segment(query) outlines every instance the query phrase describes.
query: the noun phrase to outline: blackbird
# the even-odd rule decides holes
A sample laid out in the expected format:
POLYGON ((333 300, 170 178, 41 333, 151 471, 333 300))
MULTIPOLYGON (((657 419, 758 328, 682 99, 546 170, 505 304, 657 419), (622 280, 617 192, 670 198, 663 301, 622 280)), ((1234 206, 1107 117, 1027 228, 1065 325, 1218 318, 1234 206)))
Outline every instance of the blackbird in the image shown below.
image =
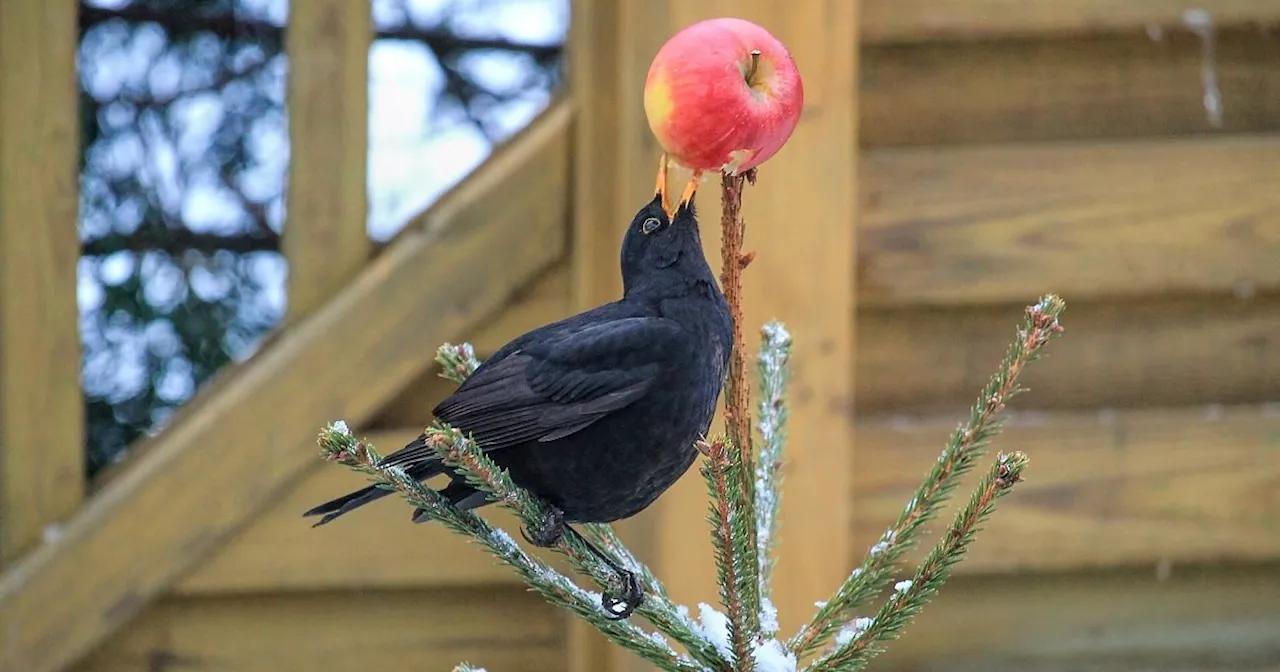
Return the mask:
MULTIPOLYGON (((673 211, 668 207, 665 160, 659 171, 655 198, 636 213, 625 234, 621 250, 622 298, 525 333, 500 348, 432 411, 434 417, 470 434, 496 463, 508 470, 513 481, 543 502, 550 513, 539 530, 521 531, 528 542, 545 547, 555 545, 566 531, 579 538, 620 576, 622 596, 605 595, 605 611, 614 618, 626 618, 644 597, 634 574, 611 562, 567 523, 611 523, 634 515, 650 505, 688 470, 698 454, 695 444, 709 429, 720 394, 732 343, 732 325, 728 305, 704 254, 693 204, 698 180, 692 180, 673 211)), ((400 466, 419 481, 447 473, 451 481, 438 492, 463 510, 489 504, 489 497, 442 464, 423 436, 384 458, 384 464, 400 466)), ((322 515, 317 527, 391 492, 371 485, 311 509, 304 516, 322 515)), ((428 519, 418 510, 414 522, 428 519)))

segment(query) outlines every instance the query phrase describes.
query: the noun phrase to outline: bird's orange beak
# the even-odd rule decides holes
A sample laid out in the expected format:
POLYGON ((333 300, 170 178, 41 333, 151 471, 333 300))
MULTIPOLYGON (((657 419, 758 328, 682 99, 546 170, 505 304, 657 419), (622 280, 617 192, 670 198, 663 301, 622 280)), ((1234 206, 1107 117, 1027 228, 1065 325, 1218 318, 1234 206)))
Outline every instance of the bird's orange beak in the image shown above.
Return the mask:
POLYGON ((702 171, 694 171, 689 181, 684 190, 676 208, 672 211, 671 216, 674 217, 675 212, 684 207, 690 206, 693 200, 702 177, 702 171))
POLYGON ((656 195, 661 198, 661 205, 665 212, 670 216, 672 212, 668 194, 668 184, 667 184, 669 165, 669 157, 665 152, 660 156, 659 168, 656 183, 656 195))
POLYGON ((664 152, 660 158, 658 173, 656 181, 656 195, 661 197, 662 206, 669 219, 674 219, 676 213, 680 208, 690 204, 694 197, 702 176, 702 171, 695 171, 685 188, 678 203, 673 208, 669 198, 668 189, 669 155, 664 152))

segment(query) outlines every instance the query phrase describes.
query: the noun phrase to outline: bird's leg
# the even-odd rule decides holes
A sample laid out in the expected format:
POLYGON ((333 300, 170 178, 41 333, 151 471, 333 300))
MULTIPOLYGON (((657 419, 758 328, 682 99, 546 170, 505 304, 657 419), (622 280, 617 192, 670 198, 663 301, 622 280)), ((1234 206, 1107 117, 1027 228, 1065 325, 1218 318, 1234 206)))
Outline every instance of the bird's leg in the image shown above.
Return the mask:
POLYGON ((556 546, 563 537, 566 526, 563 512, 555 506, 545 505, 546 514, 537 529, 527 532, 524 527, 520 527, 520 533, 525 540, 532 545, 544 548, 550 548, 556 546))
POLYGON ((670 207, 670 201, 668 191, 669 155, 663 151, 660 158, 655 190, 656 195, 661 197, 661 204, 663 209, 670 217, 673 212, 670 207))
POLYGON ((609 620, 620 620, 629 617, 643 601, 643 592, 636 574, 624 568, 601 551, 575 529, 566 524, 563 511, 553 505, 545 504, 546 515, 537 528, 527 531, 523 526, 519 529, 521 536, 532 545, 549 549, 560 543, 567 532, 583 544, 594 557, 609 568, 616 576, 615 581, 602 594, 601 602, 609 620))
POLYGON ((639 580, 634 572, 624 568, 601 551, 572 527, 565 525, 564 529, 578 540, 599 560, 615 573, 617 579, 602 593, 601 603, 609 620, 622 620, 627 618, 643 603, 644 593, 639 580))

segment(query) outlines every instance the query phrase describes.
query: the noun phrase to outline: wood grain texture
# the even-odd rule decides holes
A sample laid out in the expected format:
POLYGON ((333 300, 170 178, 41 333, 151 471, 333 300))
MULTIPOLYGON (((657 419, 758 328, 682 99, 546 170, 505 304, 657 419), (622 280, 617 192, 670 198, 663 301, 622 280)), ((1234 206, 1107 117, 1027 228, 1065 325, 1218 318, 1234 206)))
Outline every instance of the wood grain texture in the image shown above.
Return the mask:
POLYGON ((871 668, 917 672, 1169 672, 1276 672, 1280 666, 1280 580, 1280 564, 1221 567, 1189 567, 1174 563, 1165 576, 1151 567, 1103 572, 1038 574, 955 578, 871 668))
MULTIPOLYGON (((1005 432, 994 440, 986 465, 998 451, 1022 450, 1032 458, 1023 484, 997 508, 957 571, 965 573, 1006 572, 1019 569, 1076 569, 1081 567, 1217 561, 1264 560, 1280 557, 1280 405, 1134 410, 1099 413, 1019 413, 1034 393, 1011 405, 1015 412, 1005 432)), ((855 523, 854 546, 860 558, 902 509, 960 419, 958 414, 943 418, 858 423, 859 467, 854 475, 855 523)), ((932 526, 933 534, 914 555, 920 558, 954 514, 977 476, 970 476, 932 526)))
MULTIPOLYGON (((1280 405, 1203 406, 1166 409, 1044 412, 1023 409, 1037 394, 1033 391, 1015 401, 1006 431, 994 440, 988 461, 1000 451, 1022 450, 1032 457, 1025 484, 1001 504, 957 570, 961 575, 1153 565, 1163 562, 1257 561, 1280 558, 1280 405)), ((407 506, 396 501, 372 506, 357 525, 315 531, 298 524, 300 507, 354 479, 316 473, 280 504, 272 507, 221 554, 179 585, 187 594, 424 586, 467 586, 518 582, 510 572, 459 537, 425 526, 406 526, 407 506)), ((944 416, 860 417, 854 434, 859 458, 845 493, 853 505, 848 568, 867 551, 906 502, 963 414, 944 416)), ((640 515, 662 514, 658 552, 679 553, 681 562, 655 566, 680 602, 716 599, 688 585, 712 556, 703 515, 707 495, 692 473, 660 500, 663 506, 640 515)), ((909 558, 918 558, 934 541, 976 478, 970 475, 909 558)), ((370 434, 376 446, 391 445, 418 431, 406 428, 370 434)), ((514 531, 515 520, 492 508, 484 515, 514 531)), ((805 542, 797 533, 784 532, 783 549, 805 542)), ((840 459, 833 447, 814 452, 840 459)))
MULTIPOLYGON (((437 524, 411 524, 411 506, 397 498, 390 498, 361 510, 359 516, 347 517, 320 528, 312 528, 313 519, 302 519, 301 513, 319 503, 364 485, 367 479, 335 464, 308 471, 285 495, 260 512, 256 518, 174 585, 175 593, 197 595, 328 589, 393 588, 406 589, 507 584, 521 585, 518 575, 466 538, 437 524)), ((375 449, 385 455, 417 436, 420 428, 366 434, 375 449)), ((484 510, 485 517, 514 534, 518 534, 515 518, 495 506, 484 510)), ((454 384, 441 380, 436 389, 441 399, 454 384)))
MULTIPOLYGON (((508 304, 482 322, 471 332, 460 336, 458 340, 471 343, 480 359, 485 359, 508 341, 528 331, 572 314, 572 264, 566 259, 558 262, 539 278, 517 292, 508 304)), ((429 411, 453 389, 453 384, 440 378, 438 367, 431 367, 421 373, 415 381, 406 387, 389 403, 383 407, 369 425, 371 429, 392 429, 427 424, 433 419, 429 411)))
POLYGON ((293 6, 286 34, 290 155, 287 202, 288 220, 282 235, 283 250, 288 262, 288 321, 308 314, 348 283, 366 262, 372 248, 367 234, 368 78, 368 57, 372 34, 370 0, 314 0, 293 6))
POLYGON ((340 418, 358 427, 431 362, 434 349, 423 345, 453 338, 508 301, 512 292, 564 254, 565 204, 545 195, 564 192, 568 177, 568 138, 571 110, 557 103, 432 208, 339 294, 236 369, 214 395, 201 394, 169 428, 134 451, 132 465, 106 485, 69 523, 58 542, 43 546, 0 578, 3 671, 48 672, 62 669, 135 615, 166 586, 217 546, 299 475, 320 465, 313 438, 321 425, 340 418), (536 200, 543 206, 532 211, 523 204, 536 200))
POLYGON ((304 594, 275 594, 198 598, 167 598, 146 609, 140 618, 74 668, 79 672, 124 672, 196 669, 209 672, 276 672, 282 670, 321 670, 336 672, 376 670, 426 670, 446 672, 463 660, 494 670, 549 672, 563 670, 564 625, 555 612, 536 595, 514 587, 489 587, 464 590, 371 591, 304 594))
MULTIPOLYGON (((1254 403, 1275 400, 1280 372, 1280 294, 1271 293, 1245 297, 1222 295, 1164 299, 1136 298, 1124 301, 1071 303, 1067 313, 1067 337, 1055 342, 1048 353, 1023 375, 1032 394, 1025 402, 1036 409, 1055 410, 1254 403)), ((1011 340, 1025 304, 865 307, 856 311, 858 334, 854 364, 858 415, 929 414, 963 410, 989 378, 1011 340)), ((568 314, 570 298, 568 266, 559 265, 465 339, 474 343, 481 358, 520 333, 568 314)), ((443 395, 447 385, 433 368, 424 372, 381 411, 370 427, 395 428, 428 423, 429 411, 443 395)))
POLYGON ((85 488, 84 402, 80 386, 80 347, 77 300, 78 124, 77 107, 75 1, 53 0, 42 3, 0 3, 0 100, 8 101, 0 107, 0 567, 40 543, 45 526, 64 520, 77 509, 85 488))
POLYGON ((1210 14, 1215 24, 1221 26, 1241 25, 1271 26, 1280 21, 1280 6, 1271 0, 1213 0, 1197 4, 1189 4, 1180 0, 1145 0, 1138 2, 1123 0, 1067 0, 1045 3, 1030 3, 1023 0, 970 0, 962 3, 945 0, 864 0, 861 20, 864 41, 871 43, 894 41, 917 41, 944 38, 985 38, 1048 33, 1082 33, 1108 31, 1142 33, 1149 26, 1174 27, 1182 24, 1188 9, 1201 8, 1210 14))
POLYGON ((1212 64, 1223 107, 1220 126, 1215 126, 1204 106, 1204 56, 1201 39, 1186 29, 1166 29, 1155 41, 1141 31, 1089 36, 1025 37, 995 41, 950 40, 868 46, 862 53, 860 112, 863 147, 916 146, 1050 140, 1124 138, 1276 131, 1280 126, 1280 47, 1277 34, 1242 28, 1216 32, 1212 64))
POLYGON ((878 306, 910 304, 944 305, 1020 301, 1050 291, 1076 302, 1104 298, 1234 291, 1256 292, 1280 286, 1280 194, 1272 180, 1280 171, 1280 136, 1240 136, 1228 138, 1099 143, 1052 143, 964 148, 877 150, 864 154, 859 302, 878 306))
MULTIPOLYGON (((1272 293, 1243 298, 1224 295, 1157 300, 1146 298, 1104 303, 1070 302, 1064 320, 1067 335, 1050 346, 1045 356, 1026 371, 1023 380, 1032 393, 1019 405, 1049 410, 1252 403, 1280 399, 1280 295, 1272 293)), ((857 316, 860 333, 856 362, 858 414, 955 412, 967 407, 998 365, 1021 319, 1022 303, 933 307, 902 306, 864 309, 857 316)))

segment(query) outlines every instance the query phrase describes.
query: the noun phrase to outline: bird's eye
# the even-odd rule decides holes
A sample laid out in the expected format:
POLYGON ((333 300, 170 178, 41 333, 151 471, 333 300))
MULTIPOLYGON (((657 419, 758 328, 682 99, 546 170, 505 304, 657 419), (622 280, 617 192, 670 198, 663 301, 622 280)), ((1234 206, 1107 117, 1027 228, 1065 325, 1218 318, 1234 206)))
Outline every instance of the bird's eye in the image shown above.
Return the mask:
POLYGON ((661 222, 656 218, 651 217, 643 220, 641 227, 641 232, 646 235, 650 234, 657 230, 661 226, 661 222))

